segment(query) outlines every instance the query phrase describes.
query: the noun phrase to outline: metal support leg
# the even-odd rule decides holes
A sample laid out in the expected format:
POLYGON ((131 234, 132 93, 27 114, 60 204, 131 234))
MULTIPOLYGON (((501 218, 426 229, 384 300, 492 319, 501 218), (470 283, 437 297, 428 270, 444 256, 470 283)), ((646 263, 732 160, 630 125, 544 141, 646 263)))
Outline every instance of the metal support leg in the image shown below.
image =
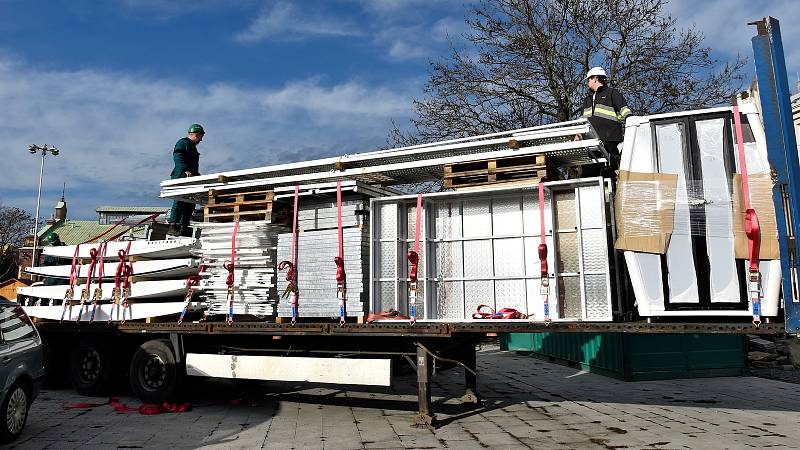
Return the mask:
POLYGON ((431 393, 430 389, 431 367, 432 358, 423 348, 418 346, 417 349, 417 364, 418 396, 418 413, 412 426, 418 428, 433 428, 435 425, 435 417, 431 410, 431 393))
POLYGON ((469 338, 465 343, 464 348, 463 361, 467 368, 464 369, 465 379, 465 393, 461 400, 463 404, 473 407, 478 407, 482 403, 477 393, 477 372, 476 353, 475 342, 469 338))

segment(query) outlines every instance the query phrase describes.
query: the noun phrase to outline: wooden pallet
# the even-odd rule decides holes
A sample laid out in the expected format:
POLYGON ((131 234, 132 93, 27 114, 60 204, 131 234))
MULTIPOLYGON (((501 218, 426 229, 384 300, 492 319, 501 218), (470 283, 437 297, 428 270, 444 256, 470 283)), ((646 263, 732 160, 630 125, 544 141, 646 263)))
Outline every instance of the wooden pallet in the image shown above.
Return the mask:
POLYGON ((273 191, 263 191, 239 193, 220 193, 210 190, 208 194, 208 202, 204 209, 205 222, 228 222, 239 221, 272 220, 274 199, 275 195, 273 191))
POLYGON ((524 180, 551 178, 553 172, 544 155, 529 155, 485 160, 461 163, 448 164, 444 165, 444 175, 443 179, 445 188, 463 188, 502 184, 524 180))

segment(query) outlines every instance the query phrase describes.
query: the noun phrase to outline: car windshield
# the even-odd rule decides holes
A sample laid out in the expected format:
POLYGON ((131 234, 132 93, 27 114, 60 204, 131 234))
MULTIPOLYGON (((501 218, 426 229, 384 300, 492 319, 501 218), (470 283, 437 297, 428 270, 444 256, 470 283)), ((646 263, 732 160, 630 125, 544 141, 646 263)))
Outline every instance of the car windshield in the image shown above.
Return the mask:
POLYGON ((33 338, 36 334, 35 328, 33 326, 29 317, 25 312, 21 306, 8 306, 4 305, 0 307, 0 335, 4 342, 13 342, 21 340, 33 338))

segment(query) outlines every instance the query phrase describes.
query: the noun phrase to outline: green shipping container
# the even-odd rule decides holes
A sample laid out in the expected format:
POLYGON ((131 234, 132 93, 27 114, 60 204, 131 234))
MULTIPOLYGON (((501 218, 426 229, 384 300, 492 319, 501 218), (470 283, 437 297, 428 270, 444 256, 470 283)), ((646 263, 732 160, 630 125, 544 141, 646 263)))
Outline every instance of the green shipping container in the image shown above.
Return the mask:
POLYGON ((745 336, 729 334, 649 334, 627 333, 578 333, 557 332, 553 333, 509 333, 500 335, 501 349, 522 352, 531 352, 531 356, 579 368, 583 370, 629 381, 725 376, 741 376, 747 374, 745 336))

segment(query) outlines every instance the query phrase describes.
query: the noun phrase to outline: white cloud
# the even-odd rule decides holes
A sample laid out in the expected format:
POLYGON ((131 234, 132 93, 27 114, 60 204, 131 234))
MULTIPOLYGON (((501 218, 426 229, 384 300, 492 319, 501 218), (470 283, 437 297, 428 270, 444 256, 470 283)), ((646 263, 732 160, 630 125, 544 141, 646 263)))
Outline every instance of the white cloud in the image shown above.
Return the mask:
POLYGON ((158 204, 159 182, 168 177, 172 167, 171 150, 176 140, 184 135, 190 122, 202 122, 208 133, 200 147, 202 173, 208 173, 368 150, 384 145, 392 118, 403 120, 410 115, 412 93, 418 90, 418 85, 371 86, 356 80, 329 86, 319 77, 289 82, 276 88, 251 88, 222 83, 205 86, 179 80, 161 80, 127 74, 95 70, 69 71, 42 71, 32 65, 0 55, 0 150, 6 166, 15 169, 4 171, 0 202, 33 210, 39 160, 26 152, 31 143, 57 145, 62 151, 60 156, 48 158, 45 170, 44 217, 59 197, 63 180, 67 182, 67 195, 72 217, 92 217, 94 208, 100 204, 158 204))
POLYGON ((738 53, 752 61, 752 52, 751 37, 756 34, 756 28, 747 24, 769 15, 780 19, 782 38, 790 83, 790 87, 793 91, 800 65, 800 29, 796 25, 800 20, 800 11, 795 0, 754 1, 750 0, 710 0, 699 2, 692 0, 672 0, 666 7, 676 17, 683 28, 694 25, 706 36, 705 44, 724 57, 731 58, 738 53))
POLYGON ((243 43, 251 43, 261 41, 267 38, 274 37, 285 39, 294 39, 307 37, 340 36, 360 36, 363 32, 349 20, 337 17, 323 15, 312 9, 299 10, 293 3, 280 2, 270 6, 264 7, 246 29, 241 31, 235 35, 234 40, 243 43))

